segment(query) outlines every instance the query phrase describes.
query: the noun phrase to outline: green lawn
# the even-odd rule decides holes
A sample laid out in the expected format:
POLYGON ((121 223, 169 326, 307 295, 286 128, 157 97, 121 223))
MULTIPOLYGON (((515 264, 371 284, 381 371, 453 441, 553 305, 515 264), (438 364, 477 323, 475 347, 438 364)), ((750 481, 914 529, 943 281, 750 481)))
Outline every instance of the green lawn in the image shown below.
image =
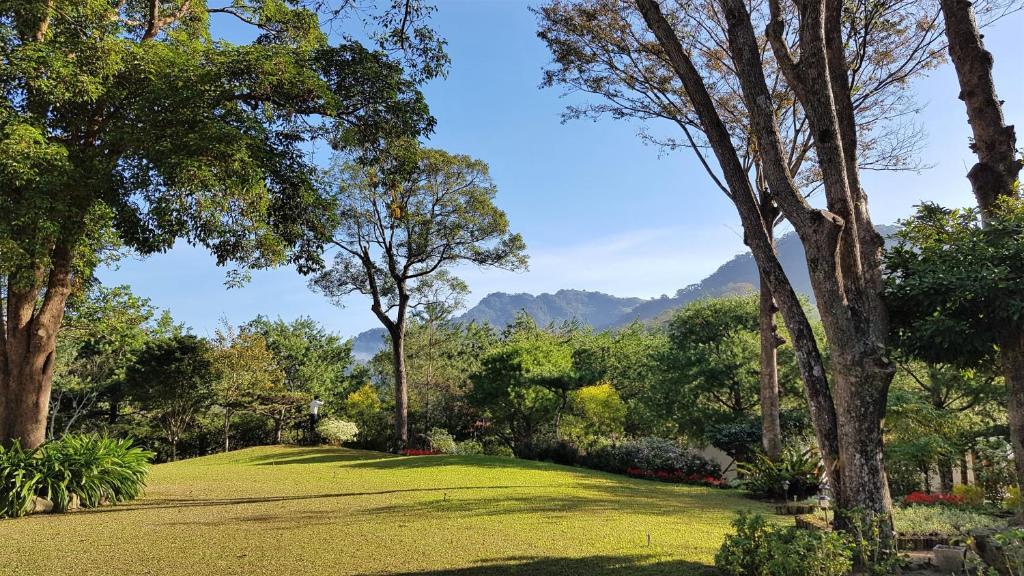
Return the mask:
POLYGON ((343 575, 441 575, 452 576, 543 575, 632 576, 705 574, 736 510, 765 508, 732 491, 656 483, 535 462, 489 457, 397 457, 379 453, 327 448, 262 447, 153 467, 146 497, 134 503, 69 514, 0 521, 0 575, 208 575, 231 574, 260 576, 343 575))

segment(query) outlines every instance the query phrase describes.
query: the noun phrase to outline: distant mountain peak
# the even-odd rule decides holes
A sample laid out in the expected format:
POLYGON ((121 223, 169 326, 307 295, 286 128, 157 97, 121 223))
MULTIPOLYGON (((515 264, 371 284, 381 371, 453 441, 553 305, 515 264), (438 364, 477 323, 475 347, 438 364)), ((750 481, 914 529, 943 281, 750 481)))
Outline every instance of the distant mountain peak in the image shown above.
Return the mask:
MULTIPOLYGON (((486 322, 498 327, 507 326, 520 311, 526 311, 540 326, 576 319, 598 330, 624 326, 635 321, 651 322, 670 311, 702 298, 747 293, 759 289, 759 275, 752 255, 747 252, 732 258, 703 280, 680 289, 674 295, 648 299, 616 296, 596 291, 564 288, 552 293, 539 294, 494 292, 483 297, 478 303, 455 320, 462 322, 486 322)), ((796 291, 813 299, 803 248, 795 233, 787 233, 777 240, 778 257, 796 291)), ((356 337, 353 350, 357 357, 365 360, 384 347, 383 328, 363 332, 356 337)), ((878 226, 878 232, 888 239, 897 230, 897 226, 878 226)))

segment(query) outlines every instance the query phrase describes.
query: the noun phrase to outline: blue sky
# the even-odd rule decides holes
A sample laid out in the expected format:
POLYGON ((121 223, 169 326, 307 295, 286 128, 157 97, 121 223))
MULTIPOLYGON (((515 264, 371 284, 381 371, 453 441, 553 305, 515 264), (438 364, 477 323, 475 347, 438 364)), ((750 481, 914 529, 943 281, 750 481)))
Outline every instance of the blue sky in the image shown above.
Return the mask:
MULTIPOLYGON (((535 34, 536 23, 525 2, 509 0, 438 0, 434 26, 448 41, 453 64, 449 78, 426 85, 425 93, 439 126, 428 144, 488 161, 499 191, 497 202, 508 214, 514 230, 525 236, 531 260, 529 272, 460 270, 472 290, 470 305, 492 291, 540 293, 566 288, 596 290, 623 296, 657 297, 702 279, 735 254, 745 251, 735 209, 710 182, 694 158, 683 150, 668 155, 636 138, 636 125, 614 120, 560 122, 560 113, 569 101, 554 89, 540 89, 541 71, 551 56, 535 34)), ((125 284, 201 334, 209 334, 222 317, 237 325, 259 314, 289 319, 308 314, 345 337, 378 325, 365 298, 352 295, 340 309, 307 288, 306 280, 289 268, 256 272, 246 288, 225 289, 224 272, 205 251, 179 243, 173 250, 141 260, 123 260, 117 269, 99 271, 99 278, 107 285, 125 284)), ((935 167, 920 173, 866 173, 864 179, 875 223, 890 223, 909 214, 922 199, 959 206, 973 203, 965 173, 974 160, 967 146, 969 129, 953 71, 948 64, 912 85, 924 107, 919 119, 929 135, 923 158, 935 167)), ((985 31, 985 39, 996 60, 996 82, 1009 122, 1024 126, 1024 77, 1017 34, 1024 29, 1024 13, 1007 17, 985 31)))

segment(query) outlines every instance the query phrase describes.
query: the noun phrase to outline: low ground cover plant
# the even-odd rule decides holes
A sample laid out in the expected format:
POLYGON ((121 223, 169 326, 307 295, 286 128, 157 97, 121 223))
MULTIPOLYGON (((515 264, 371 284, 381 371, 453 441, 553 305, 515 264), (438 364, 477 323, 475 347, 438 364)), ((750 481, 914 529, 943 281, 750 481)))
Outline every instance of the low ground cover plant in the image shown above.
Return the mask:
POLYGON ((128 501, 140 496, 145 486, 145 479, 154 454, 136 446, 129 439, 115 439, 91 434, 87 435, 68 435, 33 450, 23 450, 17 442, 9 448, 0 447, 0 517, 20 517, 30 512, 35 496, 52 502, 54 512, 65 512, 75 504, 88 508, 128 501))
POLYGON ((973 530, 981 528, 1002 529, 1008 525, 1006 519, 967 509, 950 506, 912 505, 893 508, 893 518, 895 530, 903 536, 930 536, 953 537, 966 536, 973 530))
POLYGON ((424 456, 439 455, 442 453, 427 449, 404 449, 400 451, 400 455, 407 456, 424 456))

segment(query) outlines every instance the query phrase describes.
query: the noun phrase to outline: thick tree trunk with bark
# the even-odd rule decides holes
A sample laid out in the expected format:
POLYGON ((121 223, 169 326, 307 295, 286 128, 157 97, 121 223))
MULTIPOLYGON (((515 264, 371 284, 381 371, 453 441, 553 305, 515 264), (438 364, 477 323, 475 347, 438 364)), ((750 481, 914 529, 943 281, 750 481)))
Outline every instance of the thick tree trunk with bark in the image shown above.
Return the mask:
MULTIPOLYGON (((983 223, 991 221, 996 215, 998 199, 1015 195, 1014 183, 1020 174, 1022 163, 1017 154, 1015 128, 1005 123, 1001 102, 997 96, 992 73, 994 59, 984 46, 977 24, 971 2, 967 0, 941 0, 941 7, 944 18, 949 51, 961 88, 959 97, 964 102, 973 136, 971 147, 979 160, 967 174, 980 209, 983 223)), ((1016 456, 1015 460, 1018 486, 1024 488, 1024 385, 1024 328, 1019 325, 1006 327, 1008 332, 999 341, 1001 370, 1008 388, 1008 419, 1011 440, 1016 456)))
POLYGON ((48 272, 39 269, 34 275, 38 280, 35 286, 25 288, 19 287, 19 279, 9 278, 7 282, 6 309, 0 320, 0 413, 0 443, 8 445, 17 440, 24 448, 33 448, 45 442, 46 429, 55 357, 56 339, 64 314, 64 306, 72 288, 72 257, 70 249, 58 246, 53 252, 52 265, 48 272))
POLYGON ((812 134, 828 207, 824 212, 809 205, 794 186, 773 114, 758 43, 745 4, 739 0, 721 0, 728 27, 730 49, 764 163, 765 181, 804 244, 812 285, 833 356, 834 397, 838 430, 840 487, 837 493, 837 507, 862 510, 868 520, 878 519, 882 524, 884 541, 888 539, 890 501, 882 458, 882 428, 888 388, 895 370, 885 353, 888 320, 881 292, 880 241, 873 229, 856 176, 856 151, 846 149, 845 142, 856 143, 855 134, 843 134, 851 126, 837 100, 849 104, 850 95, 845 83, 835 84, 828 63, 846 70, 844 58, 825 39, 830 34, 841 35, 841 29, 828 29, 829 16, 840 8, 836 1, 804 0, 796 2, 800 21, 799 62, 790 51, 784 37, 784 21, 779 1, 770 2, 772 21, 766 32, 780 67, 804 109, 812 134))
POLYGON ((730 197, 737 209, 744 231, 744 242, 750 248, 761 275, 769 285, 792 338, 817 440, 830 485, 837 494, 841 494, 841 479, 837 472, 839 465, 839 443, 833 399, 816 339, 801 303, 776 256, 753 190, 726 128, 704 83, 671 26, 654 0, 635 0, 648 26, 657 37, 677 75, 681 80, 728 183, 730 197))
POLYGON ((998 198, 1013 194, 1012 186, 1021 170, 1021 161, 1017 155, 1015 130, 1013 126, 1005 124, 1001 101, 997 96, 992 73, 994 58, 985 48, 970 0, 941 0, 941 6, 944 17, 949 53, 957 74, 961 90, 959 97, 965 104, 973 136, 971 147, 979 160, 967 173, 984 219, 990 218, 998 198))
POLYGON ((781 456, 783 449, 783 441, 780 417, 780 408, 777 353, 781 340, 778 335, 775 319, 777 309, 768 284, 762 275, 760 286, 759 311, 760 355, 760 399, 762 418, 762 434, 763 446, 768 457, 774 460, 781 456))
POLYGON ((395 433, 396 449, 400 450, 408 446, 408 388, 406 362, 404 350, 405 335, 404 330, 404 325, 397 326, 391 332, 395 386, 395 433))

